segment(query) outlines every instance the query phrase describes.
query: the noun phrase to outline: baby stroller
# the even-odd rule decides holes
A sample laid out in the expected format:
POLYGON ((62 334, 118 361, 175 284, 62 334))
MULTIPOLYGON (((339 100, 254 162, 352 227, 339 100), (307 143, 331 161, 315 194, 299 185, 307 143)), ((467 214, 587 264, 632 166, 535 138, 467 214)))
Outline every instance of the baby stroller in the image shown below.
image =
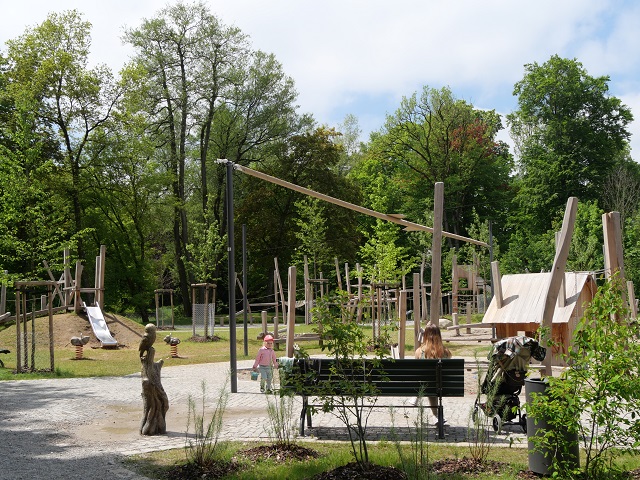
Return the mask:
POLYGON ((525 376, 531 358, 540 361, 544 360, 546 353, 546 349, 540 346, 536 340, 525 336, 515 336, 502 339, 494 344, 488 356, 489 362, 489 367, 481 386, 481 393, 487 397, 485 402, 480 402, 480 398, 476 399, 473 412, 473 420, 477 420, 479 409, 488 417, 492 417, 492 425, 495 432, 499 431, 503 425, 520 425, 526 434, 526 415, 521 413, 519 396, 525 381, 525 376))

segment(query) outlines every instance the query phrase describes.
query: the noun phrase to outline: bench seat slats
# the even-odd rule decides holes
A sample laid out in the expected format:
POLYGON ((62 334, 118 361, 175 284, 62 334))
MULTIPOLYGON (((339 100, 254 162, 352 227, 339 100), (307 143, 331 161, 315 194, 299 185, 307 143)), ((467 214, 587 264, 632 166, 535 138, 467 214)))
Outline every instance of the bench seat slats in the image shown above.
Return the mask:
MULTIPOLYGON (((342 379, 346 378, 353 383, 371 385, 371 395, 389 397, 416 397, 420 395, 439 398, 438 417, 442 418, 442 397, 464 397, 464 359, 377 359, 353 360, 351 365, 347 362, 341 362, 339 373, 335 368, 336 360, 329 358, 295 359, 291 371, 287 374, 281 376, 281 388, 290 390, 303 397, 303 406, 300 418, 300 434, 304 435, 305 415, 307 419, 307 424, 311 427, 311 415, 309 399, 320 395, 349 396, 350 390, 341 391, 342 379)), ((439 424, 439 438, 444 438, 443 425, 439 424)))

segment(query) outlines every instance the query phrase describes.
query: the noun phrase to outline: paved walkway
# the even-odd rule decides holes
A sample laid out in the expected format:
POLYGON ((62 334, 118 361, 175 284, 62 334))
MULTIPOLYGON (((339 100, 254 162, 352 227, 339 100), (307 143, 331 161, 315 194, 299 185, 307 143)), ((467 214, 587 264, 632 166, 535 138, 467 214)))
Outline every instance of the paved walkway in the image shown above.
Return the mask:
MULTIPOLYGON (((167 435, 143 437, 138 434, 142 412, 140 374, 118 377, 12 381, 0 382, 0 436, 2 444, 0 480, 82 478, 86 480, 103 480, 106 474, 112 479, 140 480, 144 479, 123 467, 122 459, 130 454, 184 447, 188 413, 188 398, 191 394, 199 403, 202 398, 202 381, 206 383, 207 393, 204 406, 211 412, 220 389, 225 384, 229 363, 166 367, 162 369, 162 382, 169 399, 170 408, 167 414, 167 435)), ((265 428, 268 422, 266 395, 259 393, 259 382, 251 381, 247 373, 253 361, 240 361, 238 365, 237 393, 230 394, 222 435, 225 439, 244 440, 270 440, 265 428)), ((435 427, 429 430, 430 440, 436 442, 467 443, 471 411, 476 397, 471 391, 464 398, 449 398, 444 400, 444 414, 447 421, 444 440, 437 440, 435 427)), ((313 416, 314 428, 307 430, 307 441, 344 440, 345 429, 333 415, 320 413, 313 416)), ((381 399, 369 421, 371 438, 392 440, 390 409, 384 405, 408 402, 412 399, 381 399)), ((496 443, 526 446, 526 437, 519 426, 513 426, 494 436, 496 443)), ((398 408, 394 427, 402 439, 408 439, 409 425, 417 409, 406 409, 410 420, 404 419, 403 408, 398 408)), ((475 371, 467 371, 471 385, 477 384, 475 371)), ((294 417, 299 416, 299 402, 294 408, 294 417)), ((473 360, 468 359, 467 365, 475 365, 473 360)))

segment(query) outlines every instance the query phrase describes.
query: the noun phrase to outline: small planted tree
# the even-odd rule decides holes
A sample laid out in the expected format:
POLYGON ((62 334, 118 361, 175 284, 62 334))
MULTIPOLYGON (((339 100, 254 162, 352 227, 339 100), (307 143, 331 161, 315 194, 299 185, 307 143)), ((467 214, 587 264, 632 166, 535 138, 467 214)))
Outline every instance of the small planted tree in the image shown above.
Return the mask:
POLYGON ((201 385, 202 395, 200 405, 197 404, 195 399, 190 395, 188 399, 189 413, 186 434, 186 445, 185 452, 188 463, 200 471, 207 471, 213 464, 222 462, 222 457, 226 447, 225 443, 220 441, 223 423, 223 416, 228 402, 229 394, 227 389, 228 377, 219 391, 214 409, 209 420, 206 420, 205 404, 206 398, 206 384, 203 380, 201 385))
POLYGON ((636 320, 630 321, 627 308, 621 294, 620 281, 615 276, 599 289, 576 329, 572 348, 565 358, 570 366, 558 377, 548 377, 548 386, 543 395, 534 395, 527 407, 528 414, 535 418, 546 418, 550 427, 532 437, 535 448, 549 453, 551 469, 555 475, 565 478, 581 473, 587 478, 615 478, 615 458, 626 452, 636 452, 640 442, 640 424, 638 420, 640 409, 640 370, 638 360, 640 356, 640 329, 636 320), (566 432, 577 433, 585 454, 581 472, 567 471, 569 467, 558 459, 567 453, 566 432))
POLYGON ((366 437, 368 420, 377 401, 378 390, 374 383, 366 381, 372 370, 380 366, 380 361, 385 355, 385 348, 388 344, 388 334, 384 332, 375 343, 366 334, 362 327, 349 319, 346 292, 338 292, 334 298, 325 297, 319 301, 314 311, 314 315, 323 332, 323 350, 335 360, 330 376, 330 381, 318 386, 318 396, 322 403, 322 410, 333 414, 346 426, 351 444, 354 460, 363 471, 370 469, 369 451, 366 437), (366 362, 366 357, 373 357, 366 362))

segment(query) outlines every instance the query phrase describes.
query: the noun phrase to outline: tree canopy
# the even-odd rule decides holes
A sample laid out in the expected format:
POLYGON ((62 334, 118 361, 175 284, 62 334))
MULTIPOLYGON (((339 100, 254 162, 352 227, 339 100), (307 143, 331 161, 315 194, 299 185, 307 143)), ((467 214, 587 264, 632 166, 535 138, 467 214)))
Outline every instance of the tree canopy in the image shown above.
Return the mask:
MULTIPOLYGON (((296 86, 276 57, 255 48, 239 28, 223 24, 204 2, 170 4, 125 32, 124 39, 135 50, 131 62, 115 76, 105 65, 90 67, 91 26, 77 10, 53 14, 9 43, 0 54, 0 271, 8 270, 12 278, 44 278, 43 259, 59 272, 63 249, 72 249, 71 261, 84 260, 87 278, 91 278, 93 252, 107 244, 106 308, 148 315, 155 288, 172 288, 179 292, 176 301, 190 314, 190 283, 217 282, 220 299, 226 294, 226 202, 234 202, 237 224, 247 225, 249 296, 262 297, 273 291, 274 257, 281 267, 310 260, 312 275, 332 276, 335 261, 360 264, 369 280, 395 282, 418 269, 426 279, 431 250, 431 234, 411 232, 338 206, 306 198, 301 194, 236 172, 234 199, 225 198, 225 167, 215 162, 221 157, 334 197, 426 225, 432 224, 434 184, 445 183, 444 230, 488 242, 492 231, 494 259, 500 260, 504 272, 540 271, 552 267, 555 236, 568 196, 580 199, 569 268, 595 270, 602 268, 602 212, 621 211, 628 278, 638 279, 640 264, 638 251, 640 170, 628 147, 631 110, 608 92, 609 77, 591 77, 577 60, 552 56, 547 62, 526 64, 523 79, 513 86, 519 105, 506 119, 517 148, 514 156, 498 136, 504 121, 495 110, 483 110, 458 97, 447 87, 422 89, 401 99, 397 108, 367 141, 361 141, 357 117, 348 114, 340 125, 320 125, 309 112, 298 111, 296 86)), ((455 252, 459 262, 481 261, 488 273, 488 250, 449 239, 443 249, 446 266, 455 252)))

